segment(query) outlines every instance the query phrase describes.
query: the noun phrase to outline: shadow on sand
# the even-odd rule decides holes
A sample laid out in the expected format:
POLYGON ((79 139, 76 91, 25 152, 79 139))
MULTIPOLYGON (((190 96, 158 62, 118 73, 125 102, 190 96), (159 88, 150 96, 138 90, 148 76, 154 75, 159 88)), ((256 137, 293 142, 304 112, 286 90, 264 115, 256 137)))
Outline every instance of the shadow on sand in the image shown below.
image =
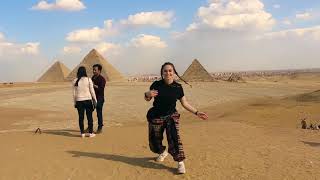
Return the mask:
POLYGON ((76 130, 64 129, 60 130, 46 130, 41 133, 56 135, 70 137, 75 137, 80 138, 80 132, 76 130))
POLYGON ((73 155, 73 157, 82 157, 80 156, 87 157, 101 159, 109 160, 112 161, 125 163, 134 166, 138 166, 143 168, 156 169, 164 169, 174 174, 177 174, 175 168, 173 168, 154 162, 154 157, 141 157, 143 158, 137 157, 129 157, 120 155, 116 155, 97 153, 86 152, 74 151, 66 151, 69 153, 73 155))
POLYGON ((320 143, 315 142, 301 141, 302 142, 307 145, 314 147, 320 147, 320 143))

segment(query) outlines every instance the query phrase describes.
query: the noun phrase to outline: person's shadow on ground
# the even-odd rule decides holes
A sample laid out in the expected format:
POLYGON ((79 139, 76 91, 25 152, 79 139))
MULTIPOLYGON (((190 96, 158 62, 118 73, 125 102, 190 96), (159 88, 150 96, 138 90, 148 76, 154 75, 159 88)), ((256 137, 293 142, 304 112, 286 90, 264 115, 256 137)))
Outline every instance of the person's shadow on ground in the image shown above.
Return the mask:
POLYGON ((143 168, 156 169, 165 169, 171 172, 172 173, 176 174, 175 168, 169 167, 162 164, 157 163, 155 162, 151 162, 155 159, 152 157, 129 157, 120 155, 116 155, 97 153, 86 152, 76 151, 66 151, 69 153, 73 155, 73 157, 81 157, 81 156, 108 160, 125 163, 134 166, 138 166, 143 168))
POLYGON ((80 136, 80 135, 79 131, 66 129, 61 129, 63 130, 46 130, 41 133, 56 135, 61 136, 71 137, 75 137, 79 138, 80 136), (76 133, 78 134, 75 134, 76 133))

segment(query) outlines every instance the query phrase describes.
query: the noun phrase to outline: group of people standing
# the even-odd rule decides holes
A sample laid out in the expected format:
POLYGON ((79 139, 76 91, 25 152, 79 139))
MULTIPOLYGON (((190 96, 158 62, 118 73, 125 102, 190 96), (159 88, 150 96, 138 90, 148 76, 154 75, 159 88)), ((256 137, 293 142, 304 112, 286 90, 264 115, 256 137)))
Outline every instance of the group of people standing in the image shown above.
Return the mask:
MULTIPOLYGON (((175 75, 187 84, 189 84, 179 76, 173 64, 168 61, 161 66, 161 80, 154 81, 147 92, 144 93, 144 99, 147 101, 154 99, 153 106, 148 111, 147 115, 149 134, 149 144, 150 150, 158 155, 155 161, 160 162, 164 161, 168 154, 171 154, 173 158, 178 163, 177 172, 183 175, 186 171, 184 162, 185 156, 179 132, 180 115, 176 109, 176 101, 179 100, 183 108, 204 120, 208 119, 207 114, 199 111, 189 104, 184 94, 183 88, 181 84, 175 81, 175 75), (162 145, 164 131, 166 131, 167 141, 168 141, 168 152, 163 144, 162 145)), ((97 106, 98 128, 97 133, 101 133, 103 124, 102 115, 102 109, 104 101, 104 94, 105 80, 101 75, 101 65, 93 65, 93 75, 92 79, 88 78, 84 67, 80 67, 78 70, 77 77, 73 82, 74 91, 74 102, 78 112, 81 137, 85 137, 85 132, 83 123, 84 115, 84 111, 86 111, 88 122, 88 127, 89 137, 94 137, 92 114, 95 102, 97 102, 97 106)))
POLYGON ((103 123, 103 113, 102 113, 104 101, 104 90, 106 82, 105 78, 101 74, 102 67, 99 63, 92 66, 93 75, 91 79, 87 75, 86 68, 83 66, 79 67, 77 74, 77 78, 73 82, 73 94, 74 106, 78 112, 80 132, 83 139, 86 135, 85 133, 89 133, 89 137, 93 137, 96 135, 93 131, 93 120, 92 113, 96 108, 98 122, 98 126, 96 134, 102 133, 103 123), (85 131, 84 126, 84 114, 85 112, 87 117, 88 123, 88 127, 85 131))

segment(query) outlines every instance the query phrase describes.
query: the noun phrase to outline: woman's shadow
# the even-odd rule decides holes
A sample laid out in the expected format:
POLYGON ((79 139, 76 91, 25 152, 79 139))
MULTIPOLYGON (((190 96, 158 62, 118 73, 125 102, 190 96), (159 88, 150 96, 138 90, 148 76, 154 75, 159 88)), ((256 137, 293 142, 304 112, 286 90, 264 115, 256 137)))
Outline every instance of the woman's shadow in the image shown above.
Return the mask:
POLYGON ((175 174, 176 174, 175 168, 173 168, 166 166, 165 165, 153 162, 151 162, 155 159, 151 157, 144 157, 140 158, 134 157, 128 157, 120 155, 116 155, 97 153, 86 152, 76 151, 66 151, 69 153, 73 155, 73 157, 81 157, 81 156, 94 158, 101 159, 110 160, 112 161, 125 163, 134 166, 138 166, 143 168, 156 169, 165 169, 175 174))

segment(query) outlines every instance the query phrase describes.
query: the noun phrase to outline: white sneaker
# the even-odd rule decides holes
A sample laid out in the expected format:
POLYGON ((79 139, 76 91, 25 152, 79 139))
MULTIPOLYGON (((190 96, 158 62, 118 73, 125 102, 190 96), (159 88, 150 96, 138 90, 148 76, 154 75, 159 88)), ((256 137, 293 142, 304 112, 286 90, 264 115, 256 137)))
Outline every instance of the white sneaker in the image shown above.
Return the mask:
POLYGON ((168 152, 165 150, 163 153, 159 154, 159 155, 156 159, 157 162, 163 162, 166 157, 168 156, 168 152))
POLYGON ((178 163, 178 169, 177 169, 179 174, 185 174, 186 172, 185 166, 183 161, 179 162, 178 163))
POLYGON ((81 134, 81 138, 85 138, 85 134, 83 134, 85 133, 81 134))
POLYGON ((96 136, 96 134, 92 133, 90 133, 89 136, 91 138, 96 136))

